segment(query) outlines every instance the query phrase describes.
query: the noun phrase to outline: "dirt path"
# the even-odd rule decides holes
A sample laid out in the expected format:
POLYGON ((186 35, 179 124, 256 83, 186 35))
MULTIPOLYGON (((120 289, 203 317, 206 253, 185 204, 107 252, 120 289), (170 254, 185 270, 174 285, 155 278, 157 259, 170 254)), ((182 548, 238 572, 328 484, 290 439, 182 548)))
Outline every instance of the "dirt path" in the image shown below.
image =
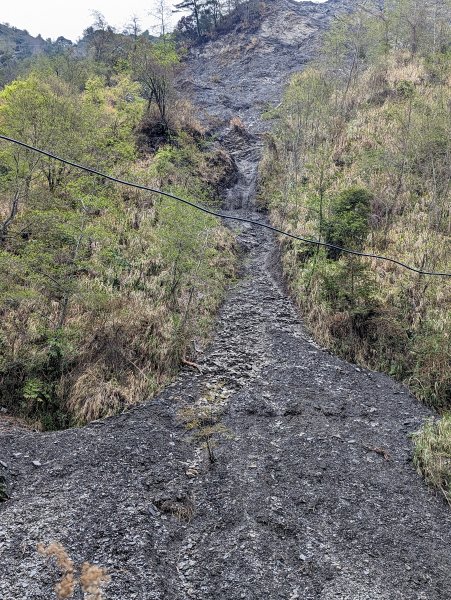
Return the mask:
MULTIPOLYGON (((91 560, 105 565, 113 577, 106 598, 113 600, 239 600, 312 599, 387 600, 446 600, 451 597, 450 512, 444 501, 425 485, 412 466, 409 434, 417 429, 429 412, 389 377, 359 369, 326 353, 311 340, 281 284, 274 240, 267 232, 240 225, 238 232, 244 256, 241 278, 230 291, 220 313, 211 347, 197 358, 203 373, 186 369, 173 385, 152 401, 125 414, 81 429, 40 435, 28 432, 0 431, 0 457, 13 484, 13 498, 0 506, 0 599, 5 600, 49 600, 56 574, 35 554, 36 543, 55 539, 63 542, 76 561, 91 560), (210 465, 206 451, 192 440, 177 417, 183 407, 200 406, 208 395, 221 408, 224 431, 215 450, 216 462, 210 465)), ((252 211, 259 152, 258 138, 225 129, 220 143, 234 154, 241 175, 228 195, 227 206, 237 214, 263 218, 252 211)), ((218 112, 218 87, 206 91, 205 75, 199 75, 195 96, 206 108, 211 100, 218 112)), ((255 131, 259 128, 254 105, 248 102, 236 111, 255 131)), ((227 39, 207 50, 212 62, 225 54, 227 39)), ((281 78, 265 88, 268 100, 280 93, 281 78)), ((225 106, 238 97, 234 88, 223 101, 225 106)), ((203 59, 191 61, 191 80, 203 59)), ((251 80, 247 87, 253 90, 259 81, 251 80)), ((260 38, 277 20, 274 16, 260 38)), ((262 57, 269 47, 261 42, 262 57)))

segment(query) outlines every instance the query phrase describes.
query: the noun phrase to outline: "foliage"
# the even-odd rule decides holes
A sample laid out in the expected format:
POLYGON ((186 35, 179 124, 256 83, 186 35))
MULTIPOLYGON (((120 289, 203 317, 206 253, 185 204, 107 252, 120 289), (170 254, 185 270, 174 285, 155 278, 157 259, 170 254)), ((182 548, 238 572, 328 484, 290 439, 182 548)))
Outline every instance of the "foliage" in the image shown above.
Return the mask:
POLYGON ((430 419, 423 425, 422 429, 414 435, 415 448, 414 461, 419 471, 423 474, 427 481, 442 491, 451 505, 451 415, 449 412, 438 421, 430 419))
MULTIPOLYGON (((324 238, 327 243, 346 248, 352 248, 356 250, 361 250, 369 232, 369 226, 370 204, 372 200, 372 196, 368 191, 363 188, 357 187, 352 187, 343 190, 339 193, 336 199, 331 203, 330 212, 330 216, 324 225, 324 238)), ((341 255, 341 251, 329 247, 328 252, 329 256, 336 257, 341 255)))
MULTIPOLYGON (((234 255, 231 235, 213 219, 167 199, 155 198, 152 194, 118 186, 13 145, 2 144, 0 151, 0 379, 2 403, 10 412, 25 417, 45 430, 76 425, 117 412, 155 392, 171 377, 187 354, 194 339, 203 340, 228 280, 233 276, 234 255)), ((23 77, 10 83, 0 93, 0 130, 6 134, 125 179, 168 189, 193 200, 211 202, 216 195, 216 180, 222 168, 186 104, 166 94, 164 115, 167 121, 173 113, 170 143, 151 153, 139 154, 136 141, 144 120, 148 118, 148 98, 130 68, 139 50, 138 43, 118 66, 111 61, 104 70, 100 59, 79 62, 76 57, 58 56, 37 61, 23 77), (79 74, 72 79, 69 68, 59 68, 67 60, 79 74)), ((172 41, 166 39, 149 48, 162 76, 169 82, 178 59, 172 41)), ((105 40, 111 33, 105 25, 105 40)))
POLYGON ((149 111, 154 100, 159 112, 159 116, 166 129, 169 127, 168 114, 168 106, 172 92, 172 80, 179 62, 179 56, 176 50, 175 43, 168 36, 164 36, 161 40, 152 43, 144 38, 140 39, 137 44, 132 56, 132 69, 136 80, 140 82, 143 96, 147 101, 147 111, 149 111))
POLYGON ((238 22, 248 24, 257 23, 264 9, 264 3, 258 0, 229 0, 225 2, 218 0, 184 0, 175 5, 176 12, 189 12, 183 16, 178 23, 175 32, 176 38, 183 42, 193 43, 204 40, 218 32, 229 29, 238 22))

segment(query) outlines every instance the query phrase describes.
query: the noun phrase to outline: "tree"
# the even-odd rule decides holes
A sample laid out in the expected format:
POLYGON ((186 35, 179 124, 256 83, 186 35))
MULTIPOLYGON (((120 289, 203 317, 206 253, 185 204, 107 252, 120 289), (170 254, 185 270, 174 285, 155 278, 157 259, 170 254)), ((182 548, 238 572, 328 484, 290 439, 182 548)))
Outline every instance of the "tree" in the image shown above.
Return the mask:
POLYGON ((202 37, 203 32, 201 24, 202 12, 204 8, 204 0, 183 0, 183 1, 175 5, 175 12, 190 11, 195 23, 197 36, 198 38, 202 37))
POLYGON ((134 75, 141 85, 143 97, 147 100, 147 111, 149 114, 153 101, 156 104, 161 122, 166 130, 169 128, 168 113, 168 105, 172 92, 173 79, 179 62, 179 58, 173 41, 163 38, 164 39, 153 43, 145 39, 140 39, 132 60, 132 67, 134 75))
MULTIPOLYGON (((2 131, 6 134, 37 147, 51 149, 56 152, 64 152, 69 143, 73 159, 81 159, 89 143, 88 129, 86 125, 86 113, 77 97, 72 97, 68 86, 54 77, 49 77, 45 83, 39 80, 34 74, 26 79, 14 82, 6 87, 0 94, 0 124, 2 131)), ((53 193, 66 180, 71 168, 21 148, 10 146, 3 150, 0 158, 4 173, 0 181, 9 191, 10 201, 6 216, 0 225, 3 240, 20 210, 21 203, 27 202, 33 178, 40 175, 47 183, 49 191, 53 193)))
POLYGON ((113 72, 115 66, 119 59, 125 58, 128 50, 130 40, 126 36, 118 34, 114 27, 110 26, 103 15, 98 11, 92 11, 95 21, 92 25, 84 31, 84 37, 91 52, 90 53, 94 61, 98 63, 102 63, 109 68, 109 73, 113 72))
POLYGON ((130 20, 125 26, 123 33, 131 37, 133 41, 133 45, 132 49, 133 53, 136 49, 138 39, 142 29, 140 24, 140 20, 136 14, 133 14, 130 19, 130 20))
POLYGON ((139 17, 135 14, 133 14, 130 19, 129 23, 125 26, 125 33, 133 37, 135 44, 142 30, 140 25, 140 21, 139 17))
MULTIPOLYGON (((338 246, 358 250, 362 249, 369 232, 369 219, 371 204, 373 197, 366 189, 359 187, 351 187, 340 192, 333 203, 330 217, 324 226, 326 242, 338 246)), ((330 248, 328 251, 329 256, 336 258, 342 254, 340 250, 330 248)))
POLYGON ((158 24, 154 29, 157 29, 160 36, 164 41, 168 33, 170 21, 172 13, 172 9, 170 5, 167 0, 155 0, 155 8, 148 13, 157 20, 158 24))

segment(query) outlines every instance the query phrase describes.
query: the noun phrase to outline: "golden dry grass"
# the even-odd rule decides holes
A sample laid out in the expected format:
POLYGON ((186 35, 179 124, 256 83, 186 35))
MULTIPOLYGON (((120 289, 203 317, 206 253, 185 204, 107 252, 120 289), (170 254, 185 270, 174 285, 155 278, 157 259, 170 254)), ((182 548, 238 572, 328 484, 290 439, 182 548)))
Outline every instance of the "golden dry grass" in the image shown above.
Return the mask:
POLYGON ((439 420, 430 419, 424 425, 421 430, 416 433, 413 438, 415 444, 414 461, 419 471, 425 478, 430 483, 440 490, 451 505, 451 413, 448 413, 439 420))
POLYGON ((38 552, 44 556, 55 559, 58 567, 60 570, 62 575, 60 581, 55 584, 55 592, 58 600, 63 600, 72 597, 76 586, 75 569, 74 564, 63 545, 57 542, 53 542, 46 547, 42 544, 38 544, 38 552))
POLYGON ((230 127, 237 131, 238 132, 242 133, 246 131, 246 129, 245 125, 241 119, 240 117, 236 116, 230 120, 230 127))
POLYGON ((85 562, 83 563, 79 580, 81 588, 85 594, 85 600, 102 600, 104 597, 103 588, 110 580, 105 569, 85 562))
POLYGON ((46 546, 39 544, 37 549, 40 554, 46 557, 55 559, 58 568, 61 572, 61 579, 56 583, 54 588, 56 596, 59 600, 64 600, 73 597, 76 587, 79 585, 84 594, 85 600, 103 600, 104 596, 104 588, 111 579, 104 568, 85 562, 84 562, 78 575, 74 563, 61 543, 57 542, 53 542, 46 546))

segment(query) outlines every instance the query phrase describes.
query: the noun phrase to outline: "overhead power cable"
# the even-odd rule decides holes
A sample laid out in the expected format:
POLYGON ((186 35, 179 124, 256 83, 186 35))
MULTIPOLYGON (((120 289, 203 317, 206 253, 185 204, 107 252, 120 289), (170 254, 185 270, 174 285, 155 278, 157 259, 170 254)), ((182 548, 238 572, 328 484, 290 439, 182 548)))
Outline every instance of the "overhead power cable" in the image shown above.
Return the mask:
POLYGON ((54 154, 10 137, 0 134, 0 139, 12 143, 60 162, 100 177, 107 180, 127 186, 161 195, 170 198, 208 214, 222 219, 226 219, 251 224, 272 231, 276 233, 305 243, 334 249, 344 253, 364 257, 381 260, 395 264, 413 272, 423 275, 446 277, 451 277, 451 273, 430 271, 417 268, 395 259, 377 254, 367 253, 341 247, 337 245, 312 239, 307 238, 287 232, 260 221, 218 212, 168 192, 140 184, 131 182, 117 178, 94 169, 60 157, 54 154))

